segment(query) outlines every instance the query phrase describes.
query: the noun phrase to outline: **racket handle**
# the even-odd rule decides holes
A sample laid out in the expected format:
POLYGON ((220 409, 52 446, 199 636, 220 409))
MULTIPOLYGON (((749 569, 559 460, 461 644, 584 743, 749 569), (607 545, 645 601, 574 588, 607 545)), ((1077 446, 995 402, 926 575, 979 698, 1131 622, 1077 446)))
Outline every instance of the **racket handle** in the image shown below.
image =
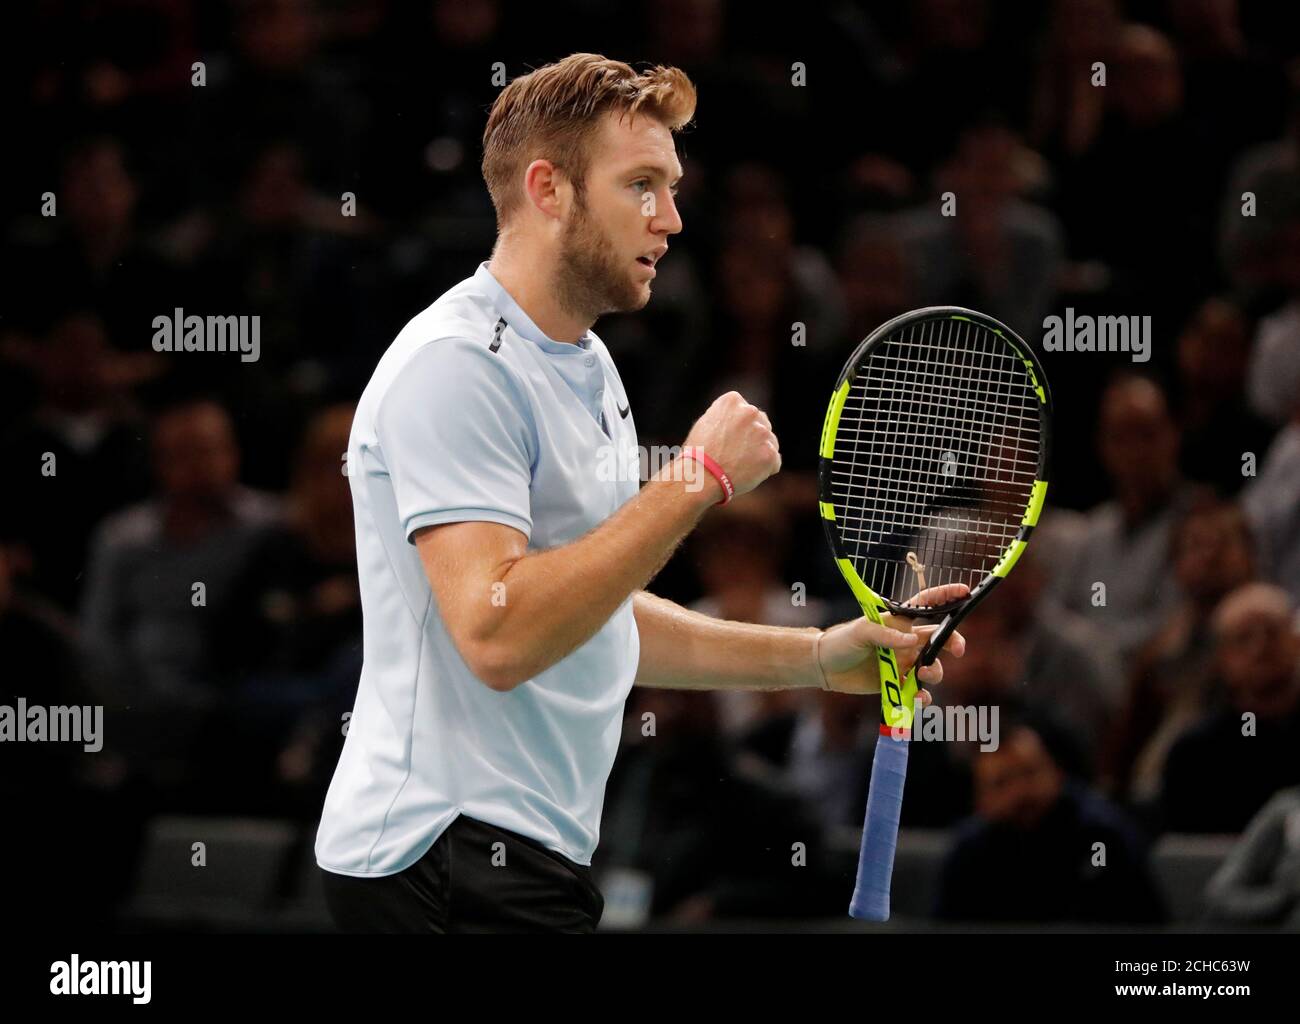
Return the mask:
POLYGON ((878 922, 888 921, 890 914, 890 890, 907 769, 909 739, 894 738, 887 729, 883 729, 876 745, 870 784, 855 888, 848 913, 853 918, 878 922))

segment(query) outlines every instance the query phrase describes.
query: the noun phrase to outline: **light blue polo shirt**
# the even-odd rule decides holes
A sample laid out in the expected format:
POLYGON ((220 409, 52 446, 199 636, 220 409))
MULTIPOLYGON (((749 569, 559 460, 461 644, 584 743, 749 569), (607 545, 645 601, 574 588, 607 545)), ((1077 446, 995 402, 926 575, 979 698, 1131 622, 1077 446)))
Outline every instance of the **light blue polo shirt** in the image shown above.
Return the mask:
POLYGON ((512 526, 528 536, 530 551, 570 543, 607 519, 639 489, 635 428, 622 383, 604 344, 590 331, 576 344, 555 342, 542 333, 483 265, 409 322, 382 357, 358 404, 349 441, 347 470, 353 503, 364 626, 364 665, 344 745, 326 799, 314 849, 321 868, 346 875, 381 876, 399 872, 419 859, 460 813, 534 839, 580 864, 589 864, 597 843, 604 790, 619 741, 623 708, 635 676, 640 648, 630 597, 591 639, 558 663, 507 693, 493 691, 471 674, 445 627, 411 537, 421 527, 461 521, 488 521, 512 526))

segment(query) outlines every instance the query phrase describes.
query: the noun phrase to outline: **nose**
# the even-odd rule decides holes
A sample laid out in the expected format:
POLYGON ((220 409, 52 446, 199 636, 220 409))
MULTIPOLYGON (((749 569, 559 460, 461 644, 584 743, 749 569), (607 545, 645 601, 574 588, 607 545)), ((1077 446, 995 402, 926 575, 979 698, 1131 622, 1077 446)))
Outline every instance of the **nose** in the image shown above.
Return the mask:
POLYGON ((669 190, 665 189, 656 207, 655 216, 651 218, 650 228, 652 232, 673 235, 682 232, 683 224, 673 196, 669 190))

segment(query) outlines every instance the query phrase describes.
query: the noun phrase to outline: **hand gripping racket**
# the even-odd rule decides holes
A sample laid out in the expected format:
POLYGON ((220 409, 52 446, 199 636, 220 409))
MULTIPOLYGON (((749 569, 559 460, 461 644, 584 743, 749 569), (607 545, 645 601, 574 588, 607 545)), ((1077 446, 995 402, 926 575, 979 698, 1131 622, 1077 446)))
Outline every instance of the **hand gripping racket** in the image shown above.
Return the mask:
MULTIPOLYGON (((932 307, 906 313, 881 326, 860 344, 842 371, 824 421, 819 460, 819 506, 825 530, 837 564, 868 619, 880 625, 885 614, 943 621, 918 656, 917 667, 931 664, 955 627, 1013 568, 1039 518, 1046 494, 1051 401, 1045 374, 1035 354, 1015 332, 987 315, 956 307, 932 307), (966 583, 969 595, 942 605, 925 607, 915 599, 920 590, 952 583, 966 583)), ((890 887, 917 690, 915 667, 902 679, 894 651, 878 649, 883 724, 874 757, 856 884, 849 910, 852 917, 882 922, 889 918, 890 887)))

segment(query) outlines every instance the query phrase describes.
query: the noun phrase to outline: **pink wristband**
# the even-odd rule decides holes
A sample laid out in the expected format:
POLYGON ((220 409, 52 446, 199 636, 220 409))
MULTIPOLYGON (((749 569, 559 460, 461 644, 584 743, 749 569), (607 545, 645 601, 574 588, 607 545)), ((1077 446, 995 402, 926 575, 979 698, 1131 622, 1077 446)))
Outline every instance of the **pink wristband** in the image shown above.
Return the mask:
POLYGON ((718 504, 727 505, 734 495, 734 486, 725 472, 720 465, 699 447, 687 447, 682 449, 681 457, 694 459, 702 465, 719 483, 723 491, 724 497, 718 504))

